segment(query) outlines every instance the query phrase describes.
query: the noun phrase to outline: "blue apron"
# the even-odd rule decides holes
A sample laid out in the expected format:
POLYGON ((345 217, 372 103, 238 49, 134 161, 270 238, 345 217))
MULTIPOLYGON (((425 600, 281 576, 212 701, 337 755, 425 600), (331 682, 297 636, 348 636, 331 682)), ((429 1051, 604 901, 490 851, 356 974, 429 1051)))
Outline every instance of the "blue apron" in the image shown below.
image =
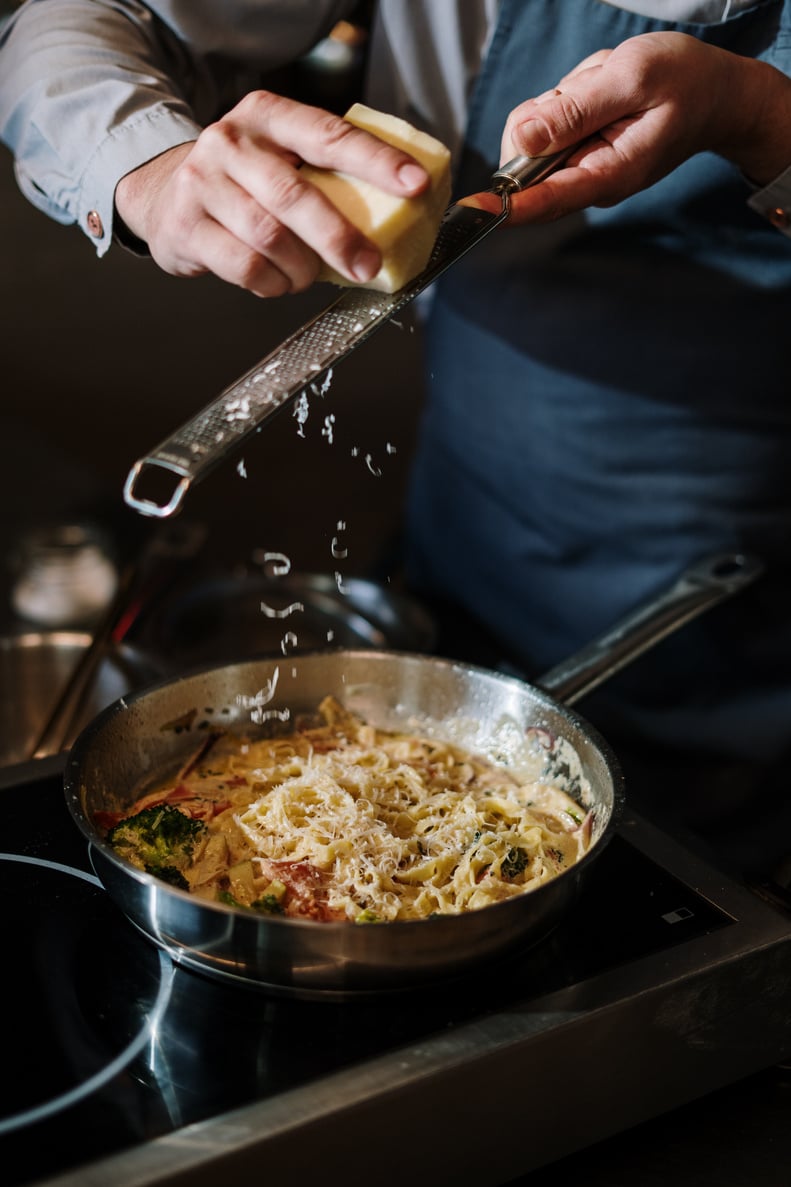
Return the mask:
MULTIPOLYGON (((428 332, 429 393, 413 473, 408 514, 409 584, 431 600, 458 604, 493 635, 507 660, 534 678, 672 581, 685 565, 713 551, 747 549, 763 556, 769 570, 756 586, 685 628, 585 701, 581 711, 616 744, 666 758, 688 817, 711 818, 711 793, 696 804, 694 788, 681 790, 680 770, 730 771, 719 815, 737 814, 791 746, 791 244, 745 205, 750 188, 737 169, 718 157, 703 153, 646 191, 610 209, 594 209, 546 228, 508 228, 496 234, 447 274, 435 293, 428 332)), ((791 6, 768 0, 717 26, 651 20, 594 0, 502 0, 496 31, 473 96, 458 193, 484 188, 497 164, 501 133, 508 113, 527 97, 546 90, 587 54, 650 30, 679 30, 740 53, 764 58, 791 74, 791 6)))

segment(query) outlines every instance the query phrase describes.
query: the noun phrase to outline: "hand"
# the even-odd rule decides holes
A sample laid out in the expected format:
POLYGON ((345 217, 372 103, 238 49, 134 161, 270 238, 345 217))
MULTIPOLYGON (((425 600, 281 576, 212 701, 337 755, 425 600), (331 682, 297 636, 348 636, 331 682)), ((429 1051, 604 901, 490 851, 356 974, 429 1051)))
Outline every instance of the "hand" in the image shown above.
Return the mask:
POLYGON ((116 187, 116 210, 130 231, 146 243, 155 261, 167 272, 183 277, 211 273, 264 297, 305 290, 315 279, 322 259, 352 281, 367 281, 375 275, 381 264, 379 252, 318 190, 299 175, 299 162, 343 170, 399 197, 420 194, 429 182, 425 171, 410 156, 327 112, 262 91, 249 93, 228 115, 205 129, 195 141, 177 146, 125 176, 116 187))
POLYGON ((580 143, 565 166, 539 185, 514 196, 512 222, 546 222, 589 206, 610 206, 653 184, 688 158, 701 151, 714 151, 734 162, 755 184, 766 184, 791 164, 791 80, 771 66, 721 50, 682 33, 649 33, 626 41, 613 50, 602 50, 580 63, 553 90, 523 103, 510 114, 502 138, 501 163, 520 154, 543 155, 580 143))

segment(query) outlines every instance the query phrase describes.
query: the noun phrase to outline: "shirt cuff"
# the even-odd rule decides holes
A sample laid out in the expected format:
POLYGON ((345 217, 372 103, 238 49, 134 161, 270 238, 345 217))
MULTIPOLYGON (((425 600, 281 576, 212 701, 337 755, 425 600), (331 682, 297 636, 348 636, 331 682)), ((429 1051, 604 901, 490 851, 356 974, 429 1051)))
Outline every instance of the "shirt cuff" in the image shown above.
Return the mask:
POLYGON ((756 191, 748 200, 748 204, 752 209, 765 218, 775 227, 786 235, 791 236, 791 166, 765 187, 756 191))
POLYGON ((80 227, 93 242, 99 256, 105 255, 113 240, 115 211, 114 198, 116 186, 121 178, 136 168, 179 144, 197 139, 202 127, 189 118, 168 108, 158 108, 137 116, 126 124, 116 127, 98 148, 91 158, 80 182, 80 192, 77 216, 80 227))

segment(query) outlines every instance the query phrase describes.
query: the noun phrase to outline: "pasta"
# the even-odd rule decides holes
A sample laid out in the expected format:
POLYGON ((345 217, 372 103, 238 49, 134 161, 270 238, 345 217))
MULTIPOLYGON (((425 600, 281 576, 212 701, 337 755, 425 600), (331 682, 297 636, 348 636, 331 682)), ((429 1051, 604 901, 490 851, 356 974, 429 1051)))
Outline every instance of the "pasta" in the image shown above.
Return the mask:
POLYGON ((170 805, 207 826, 182 872, 185 886, 195 895, 255 910, 325 921, 388 922, 476 910, 530 891, 577 862, 590 842, 590 821, 576 802, 557 787, 542 782, 520 783, 509 770, 437 739, 378 729, 343 709, 330 697, 319 706, 322 720, 283 736, 247 741, 227 737, 214 740, 204 754, 173 780, 142 797, 127 816, 154 805, 170 805))

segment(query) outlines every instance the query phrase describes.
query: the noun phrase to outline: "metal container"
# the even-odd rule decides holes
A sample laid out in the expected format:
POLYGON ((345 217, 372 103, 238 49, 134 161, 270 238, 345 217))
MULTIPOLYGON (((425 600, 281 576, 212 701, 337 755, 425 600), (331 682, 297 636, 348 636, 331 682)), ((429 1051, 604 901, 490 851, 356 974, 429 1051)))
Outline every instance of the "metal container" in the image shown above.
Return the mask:
MULTIPOLYGON (((40 631, 0 637, 0 766, 10 766, 27 760, 54 704, 80 659, 90 646, 91 636, 88 632, 66 631, 40 631)), ((156 670, 131 648, 117 648, 104 659, 68 743, 72 743, 77 733, 103 709, 135 687, 155 678, 156 670)))

